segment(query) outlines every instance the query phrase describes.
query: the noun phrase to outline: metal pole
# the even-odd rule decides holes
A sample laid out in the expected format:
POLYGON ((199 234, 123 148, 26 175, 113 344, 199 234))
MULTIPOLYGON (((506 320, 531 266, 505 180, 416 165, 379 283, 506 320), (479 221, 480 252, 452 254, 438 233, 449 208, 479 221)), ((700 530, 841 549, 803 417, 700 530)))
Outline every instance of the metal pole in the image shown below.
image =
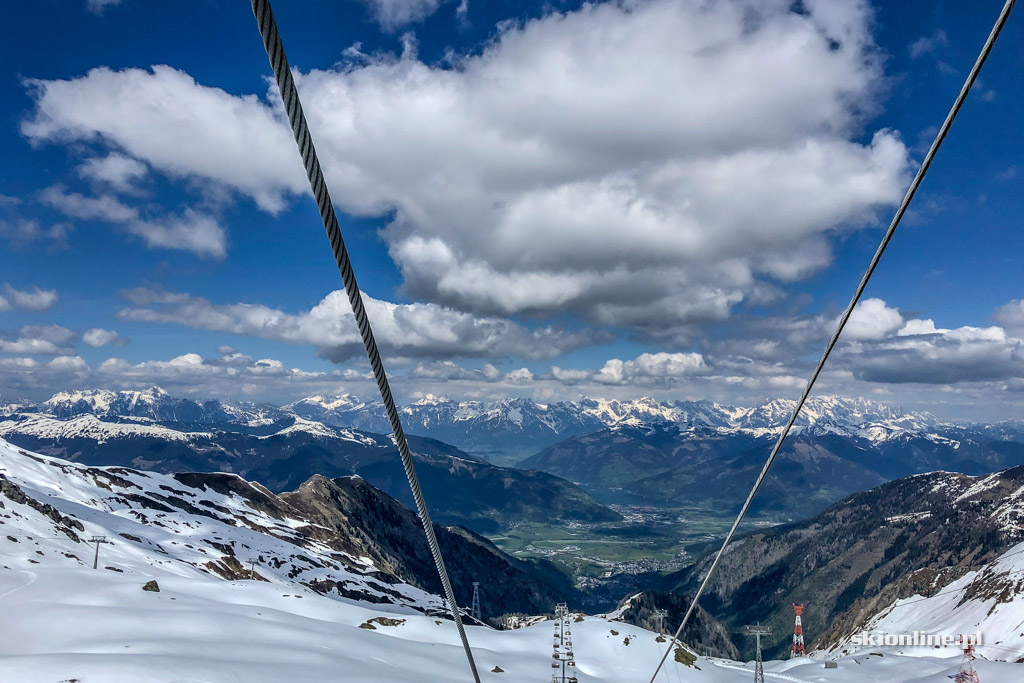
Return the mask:
POLYGON ((660 609, 655 609, 655 616, 658 620, 659 624, 659 635, 664 635, 665 631, 665 618, 668 614, 666 610, 660 609))
POLYGON ((763 627, 759 624, 752 626, 744 626, 744 633, 747 635, 753 635, 756 640, 755 683, 765 683, 763 670, 761 646, 760 639, 762 635, 771 635, 772 631, 770 627, 763 627))
MULTIPOLYGON (((563 609, 560 619, 559 618, 561 636, 561 640, 564 646, 564 620, 566 612, 563 609)), ((562 673, 562 683, 565 683, 565 659, 560 652, 559 658, 562 665, 561 669, 562 673)))
POLYGON ((93 569, 98 569, 98 557, 100 544, 108 541, 105 540, 106 536, 92 536, 89 541, 96 544, 93 569))

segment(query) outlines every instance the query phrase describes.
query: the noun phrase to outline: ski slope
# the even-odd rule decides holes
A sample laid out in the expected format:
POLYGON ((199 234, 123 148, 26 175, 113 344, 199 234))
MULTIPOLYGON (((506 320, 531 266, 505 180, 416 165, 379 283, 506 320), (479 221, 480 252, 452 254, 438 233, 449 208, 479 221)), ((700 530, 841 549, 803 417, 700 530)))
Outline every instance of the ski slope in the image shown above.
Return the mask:
MULTIPOLYGON (((76 679, 84 683, 279 683, 284 681, 333 682, 387 681, 417 683, 469 680, 468 669, 453 624, 403 608, 384 607, 325 597, 311 591, 255 581, 224 581, 153 573, 160 583, 161 593, 143 592, 140 585, 151 576, 89 569, 37 567, 33 569, 5 569, 0 575, 0 680, 24 683, 54 683, 76 679), (359 628, 375 617, 406 620, 399 625, 359 628)), ((579 681, 598 683, 647 682, 664 647, 650 631, 592 617, 572 626, 579 681)), ((957 657, 908 657, 886 652, 885 656, 861 655, 839 659, 839 669, 825 670, 820 659, 765 663, 766 680, 826 683, 940 683, 956 672, 957 657)), ((550 621, 513 631, 498 631, 483 627, 467 627, 483 680, 531 683, 550 680, 550 621)), ((692 668, 670 660, 657 680, 666 682, 723 683, 749 682, 753 677, 752 665, 700 658, 692 668)), ((983 682, 1020 683, 1024 665, 980 661, 977 666, 983 682)))

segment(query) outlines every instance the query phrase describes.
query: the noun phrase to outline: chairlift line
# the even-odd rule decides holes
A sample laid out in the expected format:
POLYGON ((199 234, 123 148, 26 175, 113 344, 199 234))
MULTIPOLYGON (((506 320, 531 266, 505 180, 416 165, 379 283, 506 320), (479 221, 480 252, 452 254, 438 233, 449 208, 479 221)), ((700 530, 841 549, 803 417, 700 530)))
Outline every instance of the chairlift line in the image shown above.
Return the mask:
POLYGON ((783 429, 729 532, 700 585, 650 680, 653 683, 682 631, 696 607, 697 603, 719 563, 790 431, 859 300, 926 174, 939 148, 943 142, 977 78, 1007 20, 1016 0, 1007 0, 949 112, 930 147, 857 287, 854 294, 839 320, 836 330, 830 339, 789 419, 783 429))
POLYGON ((458 604, 440 550, 401 422, 345 244, 296 88, 269 0, 251 0, 251 7, 287 113, 290 125, 340 273, 388 417, 392 432, 416 505, 418 514, 443 587, 448 606, 458 631, 475 683, 481 682, 460 614, 458 604))

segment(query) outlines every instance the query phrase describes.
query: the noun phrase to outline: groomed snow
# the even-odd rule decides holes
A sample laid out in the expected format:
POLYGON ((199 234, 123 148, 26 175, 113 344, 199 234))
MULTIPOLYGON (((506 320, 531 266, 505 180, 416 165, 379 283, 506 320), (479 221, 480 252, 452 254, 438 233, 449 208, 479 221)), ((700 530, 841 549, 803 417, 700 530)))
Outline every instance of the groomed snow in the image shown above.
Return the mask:
MULTIPOLYGON (((54 683, 76 679, 84 683, 183 683, 380 682, 434 683, 471 680, 453 624, 417 614, 399 614, 371 605, 327 598, 305 590, 249 581, 228 582, 153 572, 160 583, 161 593, 143 592, 141 586, 148 576, 122 575, 100 569, 39 567, 29 570, 5 569, 0 574, 0 680, 22 683, 54 683), (376 617, 405 618, 404 624, 366 629, 358 626, 376 617)), ((572 625, 579 681, 591 683, 631 683, 648 680, 664 648, 649 631, 592 617, 572 625)), ((824 669, 821 658, 765 663, 766 679, 822 683, 941 683, 957 671, 957 657, 907 657, 884 651, 884 656, 861 655, 839 659, 837 669, 824 669)), ((497 631, 482 627, 467 628, 483 681, 526 683, 550 680, 551 624, 550 620, 516 631, 497 631)), ((695 669, 670 660, 658 681, 706 683, 748 683, 752 678, 752 664, 698 658, 695 669)), ((985 683, 1020 683, 1023 665, 980 661, 977 667, 985 683)))

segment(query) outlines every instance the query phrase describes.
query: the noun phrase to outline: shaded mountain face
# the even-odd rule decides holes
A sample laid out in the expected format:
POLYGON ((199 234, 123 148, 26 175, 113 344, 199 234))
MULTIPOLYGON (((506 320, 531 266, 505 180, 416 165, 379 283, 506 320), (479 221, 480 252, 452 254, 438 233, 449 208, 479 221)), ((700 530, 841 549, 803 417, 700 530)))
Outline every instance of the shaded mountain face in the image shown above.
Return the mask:
MULTIPOLYGON (((396 447, 388 436, 332 427, 289 415, 265 425, 164 423, 122 417, 110 422, 87 413, 64 421, 41 413, 22 413, 0 420, 0 436, 21 447, 91 465, 121 465, 161 472, 202 471, 230 472, 257 481, 276 492, 292 489, 316 473, 330 478, 357 473, 388 493, 411 503, 396 447)), ((521 521, 548 521, 561 518, 590 521, 618 520, 620 515, 601 505, 576 486, 553 475, 502 468, 480 460, 446 444, 428 438, 409 437, 434 516, 439 521, 463 524, 482 531, 521 521)))
MULTIPOLYGON (((623 600, 615 613, 618 620, 650 630, 667 634, 666 641, 678 629, 682 616, 689 606, 690 596, 654 591, 645 591, 623 600), (664 620, 660 619, 658 613, 659 609, 667 613, 664 620)), ((694 651, 702 654, 706 651, 714 652, 716 656, 738 659, 739 653, 732 641, 731 635, 727 627, 698 606, 678 638, 694 651)))
MULTIPOLYGON (((622 425, 567 439, 520 462, 520 466, 549 472, 573 481, 603 502, 624 502, 673 507, 694 505, 729 510, 739 509, 777 439, 777 431, 741 428, 731 429, 665 423, 656 425, 622 425)), ((979 426, 933 428, 902 418, 854 426, 839 424, 821 417, 813 424, 796 429, 787 441, 753 505, 753 512, 768 512, 790 517, 804 517, 817 513, 844 496, 903 476, 944 468, 977 474, 1024 463, 1024 438, 1014 429, 979 426)))
POLYGON ((678 467, 700 467, 708 463, 726 459, 738 449, 742 452, 769 438, 745 433, 723 433, 707 427, 666 423, 657 425, 623 425, 568 439, 522 461, 520 467, 551 472, 581 484, 589 490, 606 492, 625 489, 638 480, 656 476, 678 467))
MULTIPOLYGON (((601 504, 576 485, 553 475, 541 472, 498 467, 490 464, 439 455, 422 455, 417 458, 417 471, 425 496, 441 519, 482 532, 492 532, 516 521, 537 521, 547 523, 559 520, 586 522, 612 522, 621 520, 620 514, 601 504)), ((407 505, 415 505, 398 454, 358 469, 356 473, 390 493, 407 505)))
MULTIPOLYGON (((876 471, 871 463, 875 456, 869 444, 856 440, 830 435, 801 435, 788 440, 752 504, 752 513, 765 512, 787 517, 805 517, 819 512, 833 502, 848 494, 877 486, 890 478, 876 471)), ((735 438, 738 455, 726 454, 722 459, 712 459, 706 456, 727 445, 720 439, 714 439, 710 447, 702 451, 703 459, 696 458, 665 471, 630 482, 625 489, 642 500, 656 500, 661 504, 678 505, 686 503, 737 511, 760 472, 774 444, 774 437, 755 439, 752 447, 746 438, 735 438)))
MULTIPOLYGON (((434 612, 442 609, 440 583, 417 517, 410 509, 358 477, 329 479, 316 475, 292 492, 276 495, 235 475, 218 473, 155 474, 118 467, 87 467, 17 449, 0 440, 0 507, 4 507, 6 543, 20 543, 26 532, 45 538, 53 536, 81 546, 78 551, 61 557, 79 563, 91 558, 87 537, 103 531, 119 548, 103 548, 105 562, 123 556, 153 555, 149 563, 175 562, 189 569, 233 580, 253 578, 285 583, 300 583, 322 593, 379 603, 389 602, 434 612), (45 528, 17 527, 30 516, 45 528)), ((483 616, 494 619, 507 612, 544 613, 560 601, 578 602, 578 595, 569 582, 545 562, 525 562, 509 557, 485 539, 463 529, 434 524, 459 601, 469 605, 473 580, 483 583, 483 616)))
MULTIPOLYGON (((419 521, 414 512, 359 477, 348 477, 331 480, 317 476, 302 485, 294 492, 282 494, 280 498, 299 511, 312 522, 355 538, 360 548, 379 565, 403 580, 434 594, 443 595, 443 590, 419 521)), ((484 538, 465 529, 435 524, 435 532, 460 604, 469 605, 472 598, 472 583, 477 580, 484 586, 481 601, 483 617, 495 619, 505 613, 523 611, 533 614, 553 611, 556 603, 565 599, 577 604, 579 597, 570 580, 545 561, 526 562, 510 557, 484 538)))
MULTIPOLYGON (((773 627, 775 634, 767 639, 767 656, 782 657, 791 641, 793 618, 791 603, 807 604, 803 619, 807 641, 827 645, 821 634, 847 632, 855 625, 864 623, 895 600, 919 593, 931 596, 969 571, 980 569, 1024 538, 1024 466, 976 477, 942 471, 907 477, 849 497, 808 521, 754 534, 737 541, 724 556, 701 601, 701 606, 732 629, 758 621, 773 627)), ((666 586, 679 593, 693 593, 713 561, 710 555, 693 566, 668 578, 666 586)))

